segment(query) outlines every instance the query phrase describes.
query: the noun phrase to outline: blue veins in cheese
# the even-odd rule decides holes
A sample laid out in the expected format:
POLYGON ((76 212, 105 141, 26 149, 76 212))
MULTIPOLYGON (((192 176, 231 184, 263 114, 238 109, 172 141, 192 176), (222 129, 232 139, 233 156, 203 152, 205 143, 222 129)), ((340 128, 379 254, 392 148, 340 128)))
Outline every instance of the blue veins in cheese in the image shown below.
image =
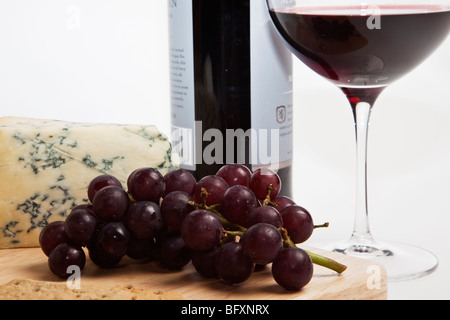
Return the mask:
POLYGON ((0 121, 0 248, 25 247, 39 246, 39 233, 44 226, 53 221, 63 220, 75 206, 87 203, 87 186, 93 178, 101 174, 111 174, 120 180, 125 188, 127 178, 132 171, 141 167, 155 167, 163 174, 179 166, 178 157, 172 153, 171 145, 167 137, 152 125, 95 124, 13 117, 2 117, 0 121))

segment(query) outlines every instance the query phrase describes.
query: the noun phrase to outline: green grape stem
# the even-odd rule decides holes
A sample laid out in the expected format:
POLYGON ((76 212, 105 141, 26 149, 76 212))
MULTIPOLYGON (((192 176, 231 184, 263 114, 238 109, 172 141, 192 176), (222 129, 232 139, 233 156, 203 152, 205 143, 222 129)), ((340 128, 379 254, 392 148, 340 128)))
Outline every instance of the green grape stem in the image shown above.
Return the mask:
POLYGON ((321 225, 316 225, 315 224, 314 229, 321 228, 327 228, 329 227, 329 223, 327 222, 321 225))
POLYGON ((305 250, 310 257, 313 263, 330 269, 340 274, 344 272, 347 268, 347 266, 327 257, 310 252, 306 250, 305 250))
POLYGON ((247 229, 244 227, 240 225, 236 224, 230 222, 226 219, 216 210, 214 211, 213 211, 219 218, 221 222, 224 227, 228 227, 226 231, 228 232, 231 230, 227 230, 229 229, 236 230, 239 230, 236 232, 240 232, 242 237, 243 234, 247 229))
POLYGON ((270 205, 274 207, 277 207, 277 204, 271 201, 271 197, 270 196, 273 189, 273 185, 271 184, 270 183, 267 187, 267 195, 265 199, 264 199, 262 204, 263 206, 270 205))
POLYGON ((230 236, 237 237, 235 236, 242 237, 245 232, 246 231, 234 231, 228 230, 224 228, 223 227, 223 232, 226 236, 230 236))

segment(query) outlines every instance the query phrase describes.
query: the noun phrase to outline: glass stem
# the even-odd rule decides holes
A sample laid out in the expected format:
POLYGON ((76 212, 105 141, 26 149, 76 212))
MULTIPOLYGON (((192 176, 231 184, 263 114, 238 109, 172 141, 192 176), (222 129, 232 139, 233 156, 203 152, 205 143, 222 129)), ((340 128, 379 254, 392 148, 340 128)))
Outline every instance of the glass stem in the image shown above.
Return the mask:
POLYGON ((369 226, 367 192, 367 152, 368 132, 371 112, 372 108, 371 104, 362 101, 352 104, 355 123, 356 139, 356 149, 357 161, 356 165, 357 169, 356 176, 356 208, 354 225, 354 229, 352 235, 351 240, 361 244, 365 244, 369 245, 374 242, 369 226))

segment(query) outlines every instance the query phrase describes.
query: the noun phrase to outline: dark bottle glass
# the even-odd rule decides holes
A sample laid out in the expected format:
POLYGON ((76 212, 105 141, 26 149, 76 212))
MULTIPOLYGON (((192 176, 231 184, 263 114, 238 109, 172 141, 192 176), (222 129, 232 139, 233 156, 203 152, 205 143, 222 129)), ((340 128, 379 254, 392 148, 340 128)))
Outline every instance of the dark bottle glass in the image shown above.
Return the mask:
POLYGON ((180 154, 182 167, 193 172, 197 179, 207 175, 215 174, 220 167, 227 163, 244 163, 253 170, 261 166, 271 166, 277 169, 283 184, 282 193, 291 197, 292 147, 293 134, 292 129, 293 114, 292 107, 292 65, 291 54, 279 38, 271 22, 265 1, 259 0, 169 0, 170 53, 171 79, 172 142, 175 151, 180 154))

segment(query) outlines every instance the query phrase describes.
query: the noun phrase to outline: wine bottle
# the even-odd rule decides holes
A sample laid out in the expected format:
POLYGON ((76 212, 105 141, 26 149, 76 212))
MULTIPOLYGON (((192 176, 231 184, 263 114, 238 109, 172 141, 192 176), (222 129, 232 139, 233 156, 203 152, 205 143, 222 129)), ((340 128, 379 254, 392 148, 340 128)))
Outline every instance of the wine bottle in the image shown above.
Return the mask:
POLYGON ((197 179, 207 175, 215 174, 220 167, 227 163, 243 163, 253 170, 261 167, 270 167, 278 171, 283 183, 281 194, 291 196, 291 185, 293 134, 292 61, 290 52, 281 41, 272 24, 265 1, 261 0, 168 0, 169 10, 170 61, 172 142, 174 151, 180 155, 181 167, 191 171, 197 179))

